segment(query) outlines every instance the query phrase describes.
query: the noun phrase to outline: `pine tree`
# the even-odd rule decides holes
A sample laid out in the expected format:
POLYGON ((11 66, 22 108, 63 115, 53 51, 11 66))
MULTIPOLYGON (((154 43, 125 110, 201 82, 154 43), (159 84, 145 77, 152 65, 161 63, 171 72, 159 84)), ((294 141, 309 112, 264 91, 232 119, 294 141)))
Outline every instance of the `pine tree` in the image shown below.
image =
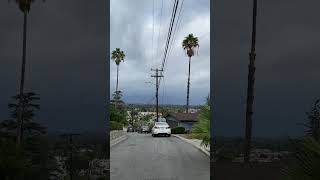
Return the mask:
POLYGON ((310 112, 306 112, 306 113, 308 120, 305 126, 307 128, 306 131, 305 130, 307 136, 311 136, 312 137, 317 141, 319 141, 320 135, 320 126, 319 128, 320 120, 320 99, 316 100, 310 112))

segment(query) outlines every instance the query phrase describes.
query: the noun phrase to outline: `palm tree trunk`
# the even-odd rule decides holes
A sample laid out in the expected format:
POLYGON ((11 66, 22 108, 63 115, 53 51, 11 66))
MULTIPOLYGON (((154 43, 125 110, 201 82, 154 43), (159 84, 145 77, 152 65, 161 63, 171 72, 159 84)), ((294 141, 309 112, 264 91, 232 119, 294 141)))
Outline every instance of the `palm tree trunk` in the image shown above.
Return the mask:
POLYGON ((119 65, 117 65, 117 78, 116 87, 116 91, 118 91, 118 77, 119 69, 119 65))
POLYGON ((27 23, 27 12, 24 12, 24 17, 23 36, 23 49, 22 60, 21 73, 20 86, 20 90, 19 107, 18 116, 17 120, 18 120, 17 134, 17 138, 16 142, 17 146, 20 146, 21 142, 22 133, 23 125, 23 94, 24 88, 25 74, 26 56, 26 49, 27 23))
POLYGON ((189 57, 189 65, 188 76, 187 91, 187 102, 186 109, 186 113, 188 113, 189 107, 189 94, 190 90, 189 92, 190 86, 190 73, 191 61, 191 57, 189 57))
POLYGON ((252 118, 253 110, 254 92, 255 72, 255 59, 256 55, 255 53, 256 33, 256 25, 257 5, 257 0, 253 0, 253 9, 252 34, 251 51, 249 54, 250 59, 248 68, 249 68, 248 76, 247 97, 246 118, 245 140, 244 155, 244 162, 249 164, 250 158, 251 139, 252 133, 252 118))

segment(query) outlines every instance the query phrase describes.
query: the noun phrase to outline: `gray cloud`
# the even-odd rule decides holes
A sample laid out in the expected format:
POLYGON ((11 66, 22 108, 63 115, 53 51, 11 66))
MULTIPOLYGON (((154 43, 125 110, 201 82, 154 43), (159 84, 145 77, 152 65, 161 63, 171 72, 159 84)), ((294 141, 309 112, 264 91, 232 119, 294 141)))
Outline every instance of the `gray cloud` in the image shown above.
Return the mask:
MULTIPOLYGON (((305 121, 305 113, 319 96, 320 87, 319 82, 320 53, 316 50, 320 45, 320 26, 317 19, 319 12, 317 8, 320 4, 316 1, 259 1, 257 23, 257 54, 255 96, 253 121, 253 136, 294 136, 303 134, 303 127, 296 125, 305 121)), ((251 37, 251 25, 252 1, 216 0, 214 4, 214 49, 214 82, 216 115, 215 120, 217 133, 223 135, 244 135, 244 129, 247 75, 248 55, 251 37)))
MULTIPOLYGON (((85 0, 79 0, 65 1, 59 0, 57 1, 47 1, 43 4, 42 1, 36 1, 32 6, 28 21, 28 29, 26 79, 26 91, 33 91, 40 94, 41 102, 40 100, 41 110, 38 116, 39 120, 50 128, 48 130, 58 130, 62 129, 95 131, 99 130, 104 131, 106 126, 104 104, 106 93, 106 74, 107 44, 106 40, 107 30, 107 1, 103 1, 89 2, 85 0)), ((10 3, 3 1, 0 4, 0 20, 1 24, 0 33, 0 57, 1 61, 0 70, 1 93, 0 102, 0 118, 4 119, 8 118, 8 113, 7 104, 10 100, 10 97, 18 92, 19 85, 22 45, 22 30, 23 16, 14 2, 10 3)))
MULTIPOLYGON (((126 102, 150 103, 150 99, 154 96, 155 89, 154 85, 147 84, 144 82, 156 82, 150 77, 151 73, 150 68, 160 67, 170 20, 172 7, 174 1, 163 1, 163 9, 161 23, 161 30, 160 28, 161 0, 155 0, 154 35, 153 31, 152 1, 144 0, 137 1, 123 0, 111 0, 111 22, 110 37, 111 35, 110 51, 118 47, 122 49, 126 55, 125 62, 120 65, 119 83, 119 87, 124 93, 124 98, 126 102), (152 49, 152 35, 154 44, 152 49), (160 38, 158 37, 159 33, 160 29, 160 38), (152 61, 152 52, 154 57, 152 61)), ((182 49, 181 44, 184 37, 191 33, 198 37, 200 45, 199 52, 199 56, 195 56, 192 60, 191 69, 191 88, 190 92, 192 104, 203 104, 206 97, 209 91, 210 83, 209 84, 210 72, 210 46, 209 42, 210 36, 210 17, 209 0, 193 1, 195 0, 185 0, 179 29, 176 33, 175 40, 169 57, 166 63, 165 79, 161 83, 159 95, 160 103, 185 104, 186 98, 187 73, 188 67, 188 59, 182 49)), ((116 72, 116 65, 111 61, 110 70, 110 84, 111 92, 115 90, 116 72)))

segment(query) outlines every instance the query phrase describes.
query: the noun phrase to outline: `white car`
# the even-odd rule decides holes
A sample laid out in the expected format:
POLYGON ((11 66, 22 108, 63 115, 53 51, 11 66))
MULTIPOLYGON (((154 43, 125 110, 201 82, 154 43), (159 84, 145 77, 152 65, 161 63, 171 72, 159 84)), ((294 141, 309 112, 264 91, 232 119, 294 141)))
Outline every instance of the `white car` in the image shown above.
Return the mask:
POLYGON ((155 122, 155 123, 152 129, 152 136, 154 137, 160 135, 165 135, 170 137, 171 135, 171 129, 169 125, 167 124, 169 123, 163 122, 155 122))

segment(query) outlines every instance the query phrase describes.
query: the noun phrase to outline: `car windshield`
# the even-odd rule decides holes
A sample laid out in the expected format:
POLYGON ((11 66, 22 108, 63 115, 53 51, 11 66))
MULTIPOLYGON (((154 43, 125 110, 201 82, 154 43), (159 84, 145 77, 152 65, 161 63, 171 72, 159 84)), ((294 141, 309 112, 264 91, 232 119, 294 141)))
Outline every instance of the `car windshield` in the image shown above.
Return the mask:
POLYGON ((169 125, 165 122, 156 122, 155 125, 161 125, 159 126, 167 125, 169 125))

